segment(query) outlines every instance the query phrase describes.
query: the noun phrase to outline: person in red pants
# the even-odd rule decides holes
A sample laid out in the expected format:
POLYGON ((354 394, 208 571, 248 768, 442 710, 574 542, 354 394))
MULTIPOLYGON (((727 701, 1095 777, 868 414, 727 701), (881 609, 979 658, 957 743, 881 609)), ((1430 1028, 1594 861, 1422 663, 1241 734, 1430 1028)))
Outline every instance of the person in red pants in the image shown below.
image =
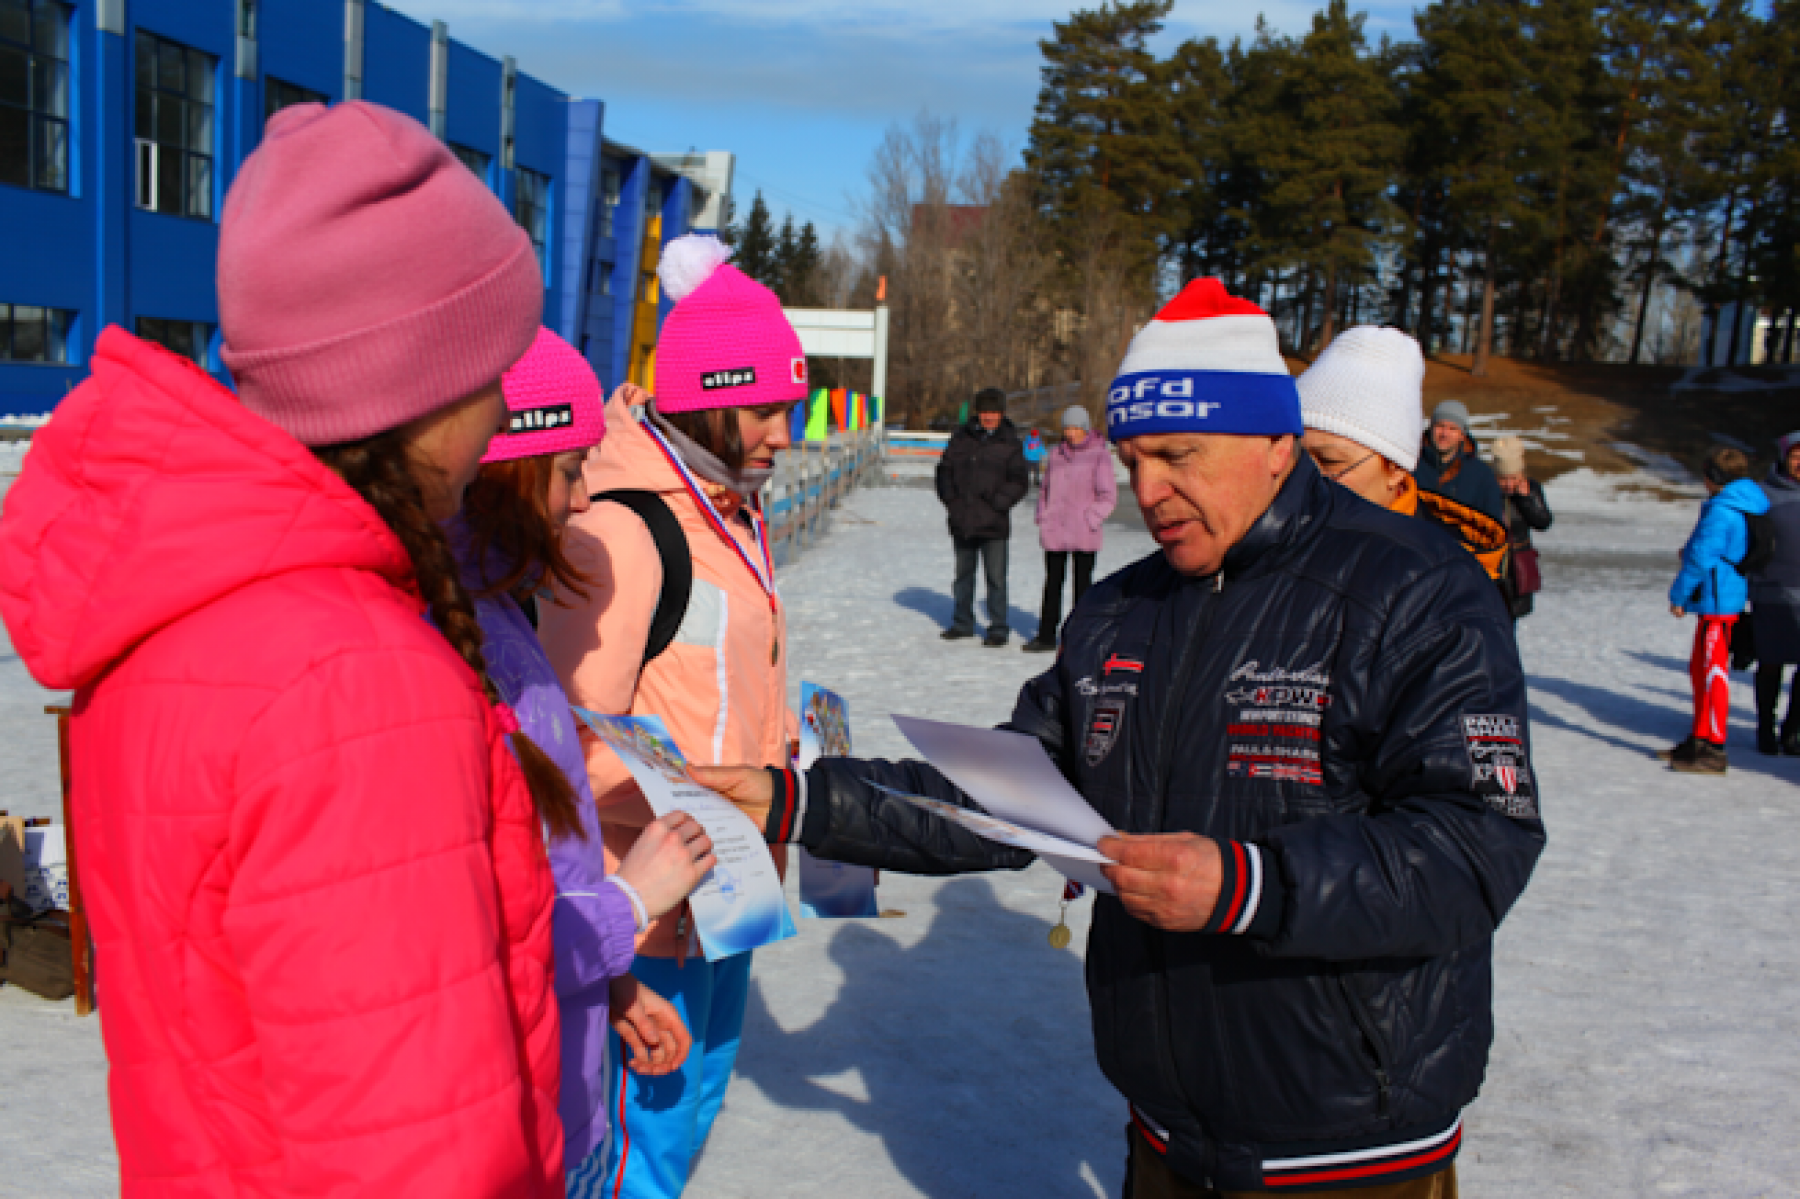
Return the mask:
POLYGON ((1699 619, 1690 666, 1696 714, 1692 736, 1663 753, 1675 770, 1687 773, 1724 774, 1729 766, 1725 746, 1729 714, 1729 650, 1731 631, 1748 600, 1748 583, 1740 567, 1751 547, 1748 516, 1766 514, 1770 504, 1765 494, 1750 478, 1750 465, 1743 452, 1721 445, 1707 452, 1701 472, 1711 497, 1703 505, 1697 526, 1681 552, 1682 567, 1669 592, 1670 611, 1679 618, 1693 613, 1699 619))

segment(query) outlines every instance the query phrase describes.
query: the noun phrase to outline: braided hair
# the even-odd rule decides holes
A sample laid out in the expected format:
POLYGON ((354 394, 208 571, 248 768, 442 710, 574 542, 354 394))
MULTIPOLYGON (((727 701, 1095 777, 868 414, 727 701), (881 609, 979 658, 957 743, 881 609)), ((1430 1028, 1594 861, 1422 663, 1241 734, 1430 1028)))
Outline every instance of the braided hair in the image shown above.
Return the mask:
MULTIPOLYGON (((490 703, 502 701, 487 671, 483 651, 483 638, 471 597, 462 584, 454 556, 442 530, 429 514, 403 430, 394 428, 359 441, 314 448, 315 455, 368 503, 400 541, 411 561, 418 590, 428 605, 433 623, 476 674, 490 703)), ((512 747, 527 782, 537 814, 554 838, 583 838, 574 790, 560 769, 522 730, 511 733, 512 747)))

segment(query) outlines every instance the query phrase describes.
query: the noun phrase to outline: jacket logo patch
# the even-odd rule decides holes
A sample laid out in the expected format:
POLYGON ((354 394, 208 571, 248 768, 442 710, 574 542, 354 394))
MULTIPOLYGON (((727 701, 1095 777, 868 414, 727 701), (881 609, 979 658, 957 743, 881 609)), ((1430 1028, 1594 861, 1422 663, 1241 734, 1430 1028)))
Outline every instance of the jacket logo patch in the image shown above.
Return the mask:
POLYGON ((1099 765, 1108 755, 1117 742, 1125 711, 1125 700, 1121 698, 1108 698, 1100 701, 1095 706, 1085 740, 1084 751, 1085 760, 1090 767, 1099 765))
POLYGON ((1116 671, 1134 673, 1141 673, 1143 669, 1143 662, 1126 658, 1120 655, 1114 654, 1108 658, 1103 667, 1103 674, 1110 674, 1116 671))
POLYGON ((1330 705, 1330 675, 1323 663, 1297 670, 1276 667, 1264 668, 1252 660, 1239 666, 1230 676, 1231 688, 1223 695, 1229 707, 1227 777, 1299 783, 1310 786, 1323 786, 1321 753, 1323 713, 1330 705))
POLYGON ((515 412, 510 415, 507 430, 508 436, 573 426, 572 404, 546 406, 515 412))
POLYGON ((756 384, 756 375, 754 366, 729 370, 712 371, 703 373, 701 379, 702 389, 708 391, 750 386, 756 384))
POLYGON ((1515 819, 1537 819, 1538 809, 1535 786, 1527 760, 1519 722, 1515 717, 1504 715, 1463 715, 1462 722, 1472 773, 1472 790, 1500 814, 1515 819))

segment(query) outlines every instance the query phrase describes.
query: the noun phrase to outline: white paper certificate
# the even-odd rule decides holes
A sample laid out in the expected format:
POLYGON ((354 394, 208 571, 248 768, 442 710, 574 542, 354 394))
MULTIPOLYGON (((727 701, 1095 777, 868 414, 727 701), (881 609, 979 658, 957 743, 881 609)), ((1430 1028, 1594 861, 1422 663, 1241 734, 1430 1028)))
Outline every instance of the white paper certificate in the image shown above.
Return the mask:
POLYGON ((989 815, 937 800, 900 791, 864 780, 873 788, 951 821, 986 839, 1029 851, 1071 880, 1110 894, 1115 890, 1098 868, 1110 860, 1093 848, 1040 832, 989 815))
POLYGON ((1115 831, 1064 778, 1036 738, 1008 731, 960 726, 895 714, 894 721, 902 733, 928 761, 991 814, 1009 822, 1090 847, 1115 831))
POLYGON ((620 756, 658 817, 683 810, 701 824, 711 838, 717 864, 690 896, 690 905, 705 958, 715 961, 796 935, 796 929, 785 902, 781 882, 761 831, 729 801, 690 778, 685 760, 658 716, 606 716, 576 707, 571 710, 599 739, 620 756))

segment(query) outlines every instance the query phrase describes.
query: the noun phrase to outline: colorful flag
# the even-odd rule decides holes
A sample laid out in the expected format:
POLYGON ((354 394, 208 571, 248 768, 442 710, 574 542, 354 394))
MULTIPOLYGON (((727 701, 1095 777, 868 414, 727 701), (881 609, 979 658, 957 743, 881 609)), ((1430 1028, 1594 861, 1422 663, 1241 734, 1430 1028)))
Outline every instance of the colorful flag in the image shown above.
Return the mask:
POLYGON ((826 441, 829 437, 829 411, 828 392, 823 387, 813 394, 808 402, 808 414, 805 429, 805 436, 808 441, 826 441))

